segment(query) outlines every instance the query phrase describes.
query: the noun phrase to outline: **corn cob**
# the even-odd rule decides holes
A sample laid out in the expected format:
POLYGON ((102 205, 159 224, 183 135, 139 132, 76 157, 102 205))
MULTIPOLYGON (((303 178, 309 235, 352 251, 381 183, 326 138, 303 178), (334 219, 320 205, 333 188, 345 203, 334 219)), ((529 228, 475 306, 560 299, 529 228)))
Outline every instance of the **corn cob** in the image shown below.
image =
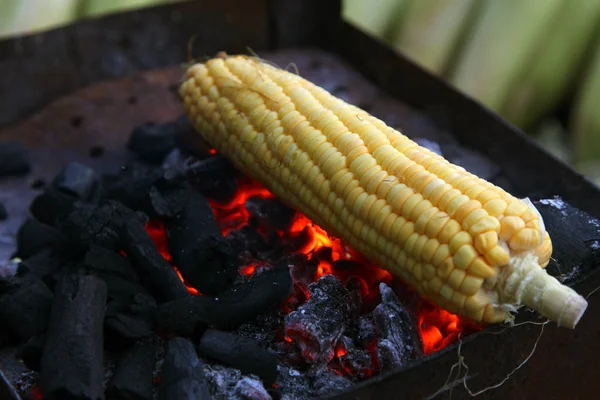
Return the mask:
POLYGON ((573 290, 561 284, 544 270, 552 251, 552 243, 539 214, 533 207, 424 148, 368 113, 333 96, 323 89, 298 76, 251 57, 222 55, 188 68, 179 91, 188 118, 204 138, 239 169, 330 233, 345 240, 349 245, 406 282, 425 298, 452 312, 467 316, 484 324, 511 320, 514 309, 526 305, 563 326, 575 327, 588 303, 573 290))

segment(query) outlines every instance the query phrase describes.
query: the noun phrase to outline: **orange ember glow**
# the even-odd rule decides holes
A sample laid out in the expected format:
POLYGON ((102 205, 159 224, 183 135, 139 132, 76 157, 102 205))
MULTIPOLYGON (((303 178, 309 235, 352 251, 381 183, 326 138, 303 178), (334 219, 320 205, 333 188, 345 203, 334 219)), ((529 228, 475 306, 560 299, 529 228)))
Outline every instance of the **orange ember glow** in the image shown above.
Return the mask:
MULTIPOLYGON (((275 230, 278 236, 288 243, 298 243, 293 251, 305 254, 310 262, 314 262, 316 269, 314 281, 327 274, 334 274, 343 282, 352 282, 358 285, 365 302, 379 297, 379 283, 384 282, 389 284, 392 280, 392 274, 371 263, 339 240, 327 234, 325 230, 315 224, 303 214, 296 212, 289 227, 285 231, 275 230), (350 268, 335 267, 338 260, 360 263, 359 272, 350 268)), ((437 351, 457 341, 460 333, 472 332, 480 329, 458 316, 423 301, 419 307, 417 315, 419 331, 423 344, 423 350, 426 355, 437 351)), ((238 182, 238 191, 228 203, 220 203, 213 200, 209 200, 216 219, 224 235, 248 225, 250 214, 246 207, 246 200, 255 196, 265 199, 274 198, 273 194, 257 183, 242 177, 238 182)), ((182 280, 183 278, 173 263, 167 247, 163 224, 157 221, 150 221, 146 227, 161 254, 175 269, 182 280)), ((300 285, 295 285, 296 292, 280 307, 286 312, 290 312, 294 306, 307 300, 309 296, 308 287, 300 285)), ((242 275, 250 277, 260 265, 244 265, 239 270, 242 275)), ((336 348, 335 355, 339 358, 346 354, 346 349, 340 345, 336 348)), ((201 295, 197 290, 186 285, 189 293, 201 295)), ((292 342, 292 338, 284 337, 285 341, 292 342)), ((215 154, 214 148, 209 153, 215 154)))
POLYGON ((426 355, 436 352, 457 341, 460 334, 479 330, 480 328, 471 323, 465 319, 433 305, 424 302, 419 306, 418 317, 418 325, 423 344, 423 350, 426 355))

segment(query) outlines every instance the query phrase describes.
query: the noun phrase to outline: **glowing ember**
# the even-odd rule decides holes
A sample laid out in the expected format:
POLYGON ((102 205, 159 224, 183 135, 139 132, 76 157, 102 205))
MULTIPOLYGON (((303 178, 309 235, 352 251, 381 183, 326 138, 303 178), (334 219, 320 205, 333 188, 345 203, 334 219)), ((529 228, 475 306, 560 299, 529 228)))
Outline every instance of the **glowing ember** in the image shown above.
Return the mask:
MULTIPOLYGON (((302 214, 296 212, 288 229, 271 229, 287 244, 297 244, 293 251, 306 255, 309 261, 316 266, 311 281, 316 281, 324 275, 335 274, 342 283, 358 286, 363 300, 363 305, 371 302, 379 296, 379 283, 384 282, 390 284, 392 277, 390 273, 370 263, 338 239, 333 237, 302 214), (351 267, 344 267, 346 262, 351 267)), ((460 333, 472 332, 479 329, 464 319, 423 301, 418 310, 418 326, 423 345, 423 350, 426 355, 437 351, 457 341, 460 333)), ((255 196, 264 199, 275 198, 269 191, 255 182, 242 177, 238 183, 238 191, 228 203, 220 203, 213 200, 209 200, 217 221, 224 235, 249 224, 250 214, 246 206, 247 200, 255 196)), ((150 221, 146 227, 162 256, 173 265, 179 276, 183 280, 176 267, 172 262, 167 245, 163 224, 158 221, 150 221)), ((295 282, 295 293, 280 306, 284 312, 289 313, 309 298, 307 284, 295 282)), ((258 265, 245 265, 240 268, 240 274, 249 277, 257 271, 258 265)), ((338 360, 348 352, 341 343, 335 350, 335 355, 338 360)), ((197 290, 186 285, 191 294, 200 294, 197 290)), ((294 341, 287 336, 282 339, 288 342, 294 341)), ((217 154, 212 149, 209 154, 217 154)), ((378 361, 374 358, 375 368, 378 361)))

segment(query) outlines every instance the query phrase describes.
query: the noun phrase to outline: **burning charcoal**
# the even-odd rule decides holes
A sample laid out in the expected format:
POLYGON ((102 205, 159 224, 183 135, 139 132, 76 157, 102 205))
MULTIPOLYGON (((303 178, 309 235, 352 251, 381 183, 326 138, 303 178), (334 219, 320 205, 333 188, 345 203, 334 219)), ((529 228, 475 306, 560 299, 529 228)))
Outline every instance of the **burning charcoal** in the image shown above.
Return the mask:
POLYGON ((205 296, 192 296, 185 299, 173 301, 159 306, 157 316, 159 327, 173 334, 185 336, 190 336, 198 323, 202 321, 219 329, 232 329, 247 321, 254 319, 260 314, 280 305, 290 294, 292 283, 288 268, 273 268, 253 277, 246 282, 237 285, 222 293, 218 297, 212 298, 205 296))
POLYGON ((275 381, 277 374, 277 359, 275 354, 259 346, 258 343, 251 339, 241 337, 232 333, 212 329, 208 329, 201 338, 197 346, 199 354, 209 357, 234 368, 238 369, 244 374, 254 374, 261 378, 265 384, 270 385, 275 381))
POLYGON ((194 188, 209 198, 221 203, 227 203, 232 199, 237 190, 237 185, 236 180, 239 173, 227 158, 219 156, 212 156, 205 159, 194 162, 188 169, 188 176, 191 178, 194 188))
POLYGON ((166 235, 170 252, 174 263, 178 268, 186 283, 206 294, 217 294, 231 285, 238 274, 237 257, 233 249, 223 236, 209 203, 199 192, 190 191, 188 201, 183 211, 174 218, 165 219, 166 235))
POLYGON ((8 213, 3 203, 1 201, 0 203, 0 221, 3 221, 7 219, 8 217, 8 213))
POLYGON ((0 177, 11 176, 18 176, 26 174, 31 171, 31 165, 29 151, 21 142, 13 141, 0 142, 0 177))
POLYGON ((69 194, 79 199, 86 201, 91 199, 98 187, 99 181, 98 175, 96 173, 92 168, 77 162, 69 162, 53 180, 52 185, 58 190, 69 194))
POLYGON ((19 350, 16 356, 21 359, 26 366, 31 370, 38 372, 40 371, 40 365, 46 339, 46 334, 42 334, 33 337, 28 340, 19 350))
POLYGON ((482 179, 488 180, 492 179, 501 173, 501 168, 486 157, 479 153, 459 145, 446 145, 443 150, 446 159, 450 162, 464 168, 469 172, 476 175, 482 179))
POLYGON ((432 140, 424 138, 413 138, 413 142, 414 141, 421 146, 426 148, 431 151, 441 156, 442 156, 442 151, 439 144, 436 142, 432 140))
POLYGON ((144 400, 152 398, 153 386, 153 376, 158 348, 157 344, 149 341, 144 342, 138 342, 121 357, 115 369, 114 374, 106 390, 107 398, 117 400, 144 400))
POLYGON ((97 206, 91 205, 81 206, 69 215, 62 226, 62 230, 65 235, 72 244, 85 251, 93 244, 95 244, 110 249, 116 250, 120 248, 120 232, 123 226, 134 224, 142 224, 143 217, 116 201, 106 201, 97 206))
POLYGON ((357 338, 359 344, 364 348, 366 348, 377 340, 377 334, 375 330, 376 328, 371 318, 363 316, 359 321, 358 330, 356 338, 357 338))
POLYGON ((260 221, 262 225, 271 227, 277 229, 284 229, 289 227, 293 218, 296 214, 296 211, 287 206, 277 199, 273 198, 263 198, 259 196, 251 196, 245 203, 246 208, 252 217, 260 221))
POLYGON ((382 301, 375 309, 372 314, 377 329, 379 333, 379 340, 377 344, 377 353, 380 369, 383 371, 389 371, 397 368, 415 359, 421 355, 421 343, 416 324, 410 314, 406 311, 398 300, 392 289, 384 283, 380 283, 379 287, 381 295, 382 301))
POLYGON ((124 225, 121 235, 121 242, 127 255, 140 277, 150 289, 156 300, 160 302, 165 302, 177 299, 184 299, 189 297, 189 293, 181 280, 175 271, 171 266, 161 255, 157 249, 152 239, 146 230, 143 223, 137 219, 133 219, 124 225))
POLYGON ((174 149, 176 144, 175 137, 179 128, 177 122, 170 122, 162 124, 155 124, 150 122, 137 127, 133 130, 127 144, 127 148, 136 154, 142 161, 150 164, 159 165, 163 162, 164 158, 174 149))
POLYGON ((34 199, 30 206, 30 212, 37 220, 42 222, 51 226, 56 226, 57 222, 61 221, 74 211, 80 204, 77 198, 68 194, 61 192, 54 188, 50 187, 34 199))
POLYGON ((272 400, 272 398, 264 387, 263 383, 259 380, 248 377, 244 377, 236 383, 234 390, 234 395, 236 399, 245 400, 272 400))
POLYGON ((179 337, 175 337, 168 342, 166 355, 161 372, 161 381, 159 389, 159 400, 166 400, 179 399, 184 400, 200 400, 212 398, 204 375, 202 362, 198 358, 193 344, 188 340, 179 337))
POLYGON ((0 298, 0 320, 7 324, 11 332, 20 340, 24 341, 36 335, 44 332, 48 325, 48 319, 50 312, 50 305, 53 295, 44 282, 40 280, 36 280, 29 285, 25 286, 10 294, 6 294, 0 298))
POLYGON ((48 247, 55 247, 65 242, 61 233, 52 227, 36 220, 30 218, 22 225, 17 233, 17 251, 15 256, 25 259, 32 256, 48 247))
POLYGON ((105 322, 106 332, 106 342, 113 344, 117 347, 126 346, 134 343, 135 341, 152 336, 154 328, 155 313, 156 305, 154 301, 151 297, 140 294, 134 295, 132 301, 125 302, 116 300, 111 302, 107 305, 105 322))
POLYGON ((327 398, 333 394, 350 388, 354 384, 350 380, 338 374, 326 365, 319 365, 302 372, 295 369, 282 366, 279 367, 279 378, 277 383, 281 392, 285 394, 283 398, 294 399, 321 398, 327 398))
POLYGON ((104 372, 103 365, 103 324, 106 300, 106 284, 98 277, 73 274, 64 276, 59 282, 55 291, 43 355, 41 361, 40 386, 44 400, 74 399, 96 400, 104 398, 103 387, 104 372))
POLYGON ((106 249, 96 245, 91 245, 89 251, 85 254, 84 265, 96 273, 106 274, 120 277, 132 281, 137 280, 137 275, 134 269, 128 259, 117 252, 106 249))
POLYGON ((285 320, 285 334, 296 342, 302 351, 302 355, 308 363, 329 362, 333 358, 335 345, 347 326, 351 321, 351 317, 354 311, 351 296, 338 279, 333 275, 325 275, 316 282, 309 286, 310 298, 306 303, 288 315, 285 320))
POLYGON ((336 350, 336 355, 338 356, 340 364, 353 380, 361 380, 371 376, 373 372, 373 358, 369 351, 358 348, 349 337, 344 336, 341 339, 336 350))
POLYGON ((164 172, 161 167, 154 167, 143 164, 134 163, 130 165, 124 166, 119 174, 110 178, 110 182, 105 183, 106 189, 103 194, 103 198, 116 200, 133 209, 139 209, 142 203, 154 183, 163 176, 164 172))
POLYGON ((320 398, 349 389, 353 384, 350 380, 340 375, 339 375, 329 368, 324 367, 320 370, 316 370, 311 373, 312 388, 314 395, 318 398, 320 398))

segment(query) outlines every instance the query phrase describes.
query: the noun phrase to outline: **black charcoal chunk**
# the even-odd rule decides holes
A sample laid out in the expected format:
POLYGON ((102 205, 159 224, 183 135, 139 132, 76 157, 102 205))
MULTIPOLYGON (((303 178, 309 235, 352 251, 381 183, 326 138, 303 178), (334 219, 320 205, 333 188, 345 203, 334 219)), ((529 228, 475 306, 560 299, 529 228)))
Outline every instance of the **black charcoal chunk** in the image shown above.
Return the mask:
POLYGON ((0 177, 13 176, 20 176, 29 173, 31 169, 30 153, 23 143, 15 141, 4 141, 0 143, 0 177))
POLYGON ((279 378, 277 382, 280 392, 285 394, 285 397, 292 399, 303 399, 326 398, 335 393, 349 389, 353 385, 352 381, 337 373, 326 365, 318 364, 306 371, 302 371, 284 366, 279 366, 279 378))
POLYGON ((242 337, 232 333, 212 329, 208 329, 201 338, 197 346, 198 353, 239 370, 244 374, 253 374, 261 378, 266 385, 271 385, 275 380, 277 376, 277 358, 275 354, 264 348, 260 347, 258 343, 251 339, 242 337))
POLYGON ((257 196, 252 196, 246 200, 245 206, 251 217, 259 221, 259 224, 265 226, 277 229, 284 229, 289 228, 293 219, 296 214, 296 211, 282 203, 280 200, 273 198, 264 198, 257 196))
POLYGON ((133 163, 122 167, 120 173, 115 176, 110 177, 110 181, 104 183, 103 198, 116 200, 133 209, 137 209, 141 208, 153 184, 163 176, 164 172, 161 168, 138 163, 133 163))
POLYGON ((161 370, 159 392, 159 400, 197 400, 212 399, 206 379, 203 370, 203 365, 197 355, 194 345, 187 339, 176 337, 168 341, 166 356, 161 370))
POLYGON ((187 183, 184 176, 172 169, 168 169, 162 178, 158 179, 149 191, 147 204, 144 209, 151 217, 166 218, 174 217, 181 213, 188 202, 191 195, 191 188, 187 183))
POLYGON ((238 274, 238 267, 237 256, 230 244, 225 239, 216 221, 208 200, 200 193, 190 190, 187 203, 181 212, 174 217, 165 219, 166 235, 169 249, 174 263, 178 268, 186 283, 192 286, 205 294, 216 294, 231 286, 238 274))
POLYGON ((212 156, 192 163, 189 167, 187 175, 189 176, 194 188, 206 196, 220 203, 226 203, 232 199, 237 190, 237 180, 239 173, 227 158, 220 156, 212 156))
POLYGON ((151 337, 155 327, 155 316, 156 304, 152 298, 143 294, 135 294, 130 301, 122 301, 116 300, 112 301, 107 305, 105 322, 106 332, 106 342, 111 344, 112 349, 130 345, 136 341, 145 338, 151 337))
POLYGON ((46 343, 41 361, 40 386, 43 398, 47 400, 82 399, 89 400, 104 400, 103 335, 103 325, 106 301, 106 285, 100 278, 89 275, 72 274, 63 276, 56 288, 50 318, 50 322, 46 335, 46 343))
POLYGON ((90 200, 93 196, 98 188, 99 182, 99 177, 93 169, 87 166, 77 162, 69 162, 59 173, 53 180, 52 185, 58 190, 64 192, 84 201, 90 200))
POLYGON ((156 124, 150 122, 137 127, 133 130, 126 147, 133 152, 144 162, 151 164, 160 165, 168 154, 175 148, 176 142, 176 137, 179 127, 177 122, 170 122, 162 124, 156 124))
POLYGON ((52 291, 54 287, 62 266, 63 265, 63 261, 53 249, 45 249, 19 263, 17 274, 23 276, 29 276, 38 278, 44 281, 52 291))
POLYGON ((47 248, 57 248, 64 243, 63 235, 57 230, 51 226, 38 221, 34 219, 29 218, 25 222, 19 229, 17 233, 17 251, 15 255, 21 259, 25 259, 34 255, 47 248))
POLYGON ((300 348, 305 359, 308 363, 330 362, 334 356, 335 345, 347 326, 353 322, 352 317, 355 311, 351 296, 338 279, 333 275, 325 275, 309 286, 310 299, 296 310, 286 316, 285 323, 285 334, 294 340, 300 348))
POLYGON ((110 274, 103 273, 95 273, 95 275, 103 279, 107 287, 107 297, 109 301, 116 300, 120 302, 129 302, 135 295, 139 294, 145 296, 151 297, 151 296, 147 289, 140 282, 134 281, 110 274))
POLYGON ((0 320, 8 325, 10 331, 21 341, 25 341, 34 336, 43 333, 46 329, 48 325, 51 303, 53 295, 45 283, 40 280, 35 280, 30 284, 25 286, 10 294, 6 294, 0 298, 0 320))
POLYGON ((133 280, 137 280, 137 274, 128 259, 119 253, 96 245, 91 245, 89 250, 86 254, 84 260, 85 266, 96 273, 100 273, 117 276, 133 281, 133 280))
POLYGON ((396 369, 421 356, 421 342, 418 332, 417 325, 410 313, 401 305, 392 289, 382 282, 379 287, 382 300, 372 313, 373 319, 378 333, 379 339, 377 345, 377 353, 380 371, 388 371, 396 369))
POLYGON ((41 360, 45 344, 46 338, 45 334, 40 334, 29 339, 19 350, 17 354, 17 358, 20 358, 23 362, 29 369, 34 371, 39 372, 41 367, 41 360))
POLYGON ((547 267, 548 272, 562 282, 568 284, 572 284, 586 276, 586 274, 600 266, 600 220, 564 201, 561 197, 556 196, 552 198, 534 199, 533 204, 543 218, 545 228, 552 238, 553 251, 551 260, 547 267))
POLYGON ((189 297, 189 293, 181 280, 175 271, 167 261, 161 256, 152 239, 146 230, 144 224, 138 219, 131 219, 122 228, 120 237, 122 245, 129 259, 136 270, 140 278, 146 285, 149 289, 151 293, 158 302, 166 302, 189 297))
POLYGON ((338 344, 340 347, 339 361, 342 367, 353 380, 361 380, 371 376, 374 370, 374 361, 370 352, 357 346, 351 338, 343 336, 338 344))
POLYGON ((41 194, 34 199, 30 206, 30 213, 39 221, 52 226, 55 226, 62 221, 78 207, 81 203, 76 197, 59 191, 55 188, 49 187, 41 194))
POLYGON ((0 221, 3 221, 7 219, 8 217, 8 213, 3 203, 1 201, 0 203, 0 221))
POLYGON ((4 277, 0 277, 0 295, 14 293, 19 290, 37 282, 39 278, 34 275, 23 272, 19 272, 19 268, 17 266, 17 274, 4 277))
POLYGON ((214 298, 207 296, 191 296, 185 299, 173 301, 159 306, 157 312, 157 320, 160 328, 172 334, 191 337, 198 323, 202 322, 220 329, 234 329, 244 322, 254 319, 260 314, 280 306, 283 301, 288 298, 292 287, 292 282, 288 268, 274 268, 254 276, 246 282, 236 285, 214 298))
POLYGON ((108 399, 119 400, 146 400, 152 398, 153 388, 153 373, 155 368, 156 356, 158 350, 158 346, 155 342, 149 341, 140 341, 134 345, 119 359, 112 378, 108 385, 106 392, 108 399))
POLYGON ((62 225, 62 231, 70 242, 78 249, 85 251, 93 244, 110 249, 116 250, 120 248, 120 231, 124 225, 130 225, 134 220, 139 224, 145 223, 143 217, 133 211, 117 201, 105 201, 98 205, 87 205, 79 207, 69 215, 62 225))

